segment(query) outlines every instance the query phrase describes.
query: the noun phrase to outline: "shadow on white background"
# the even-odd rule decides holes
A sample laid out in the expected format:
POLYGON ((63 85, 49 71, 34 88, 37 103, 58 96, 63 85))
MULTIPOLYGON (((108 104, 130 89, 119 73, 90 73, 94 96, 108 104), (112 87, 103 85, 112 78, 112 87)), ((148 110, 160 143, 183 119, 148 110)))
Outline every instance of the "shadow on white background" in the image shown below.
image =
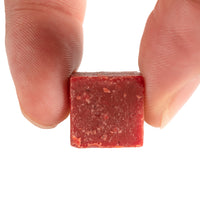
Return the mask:
MULTIPOLYGON (((69 118, 52 130, 43 130, 34 126, 24 119, 20 111, 14 87, 9 71, 4 46, 4 15, 3 2, 0 2, 0 52, 1 56, 0 63, 0 89, 1 93, 0 102, 0 200, 7 200, 19 199, 24 200, 46 200, 77 200, 81 199, 96 200, 109 200, 118 199, 131 200, 135 199, 140 200, 152 199, 156 200, 165 199, 200 199, 200 165, 199 161, 200 143, 200 121, 199 117, 200 109, 200 91, 199 87, 192 97, 166 128, 162 130, 151 127, 145 123, 145 134, 144 147, 140 148, 108 149, 88 149, 80 150, 71 147, 69 141, 69 118)), ((84 28, 85 41, 83 61, 80 67, 80 71, 115 71, 138 70, 138 53, 140 41, 146 20, 156 1, 152 0, 142 0, 138 1, 126 0, 121 1, 111 0, 88 0, 88 5, 84 28)))

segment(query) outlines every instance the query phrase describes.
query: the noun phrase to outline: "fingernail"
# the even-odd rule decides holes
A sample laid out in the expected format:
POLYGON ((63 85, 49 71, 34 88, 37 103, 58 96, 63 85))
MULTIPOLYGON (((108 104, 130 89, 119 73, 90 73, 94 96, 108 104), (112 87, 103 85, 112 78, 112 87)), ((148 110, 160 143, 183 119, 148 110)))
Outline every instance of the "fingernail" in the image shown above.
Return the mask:
POLYGON ((26 119, 34 125, 42 129, 51 129, 56 127, 57 125, 58 124, 54 125, 42 125, 32 120, 29 116, 24 113, 22 109, 21 108, 22 113, 26 119))
POLYGON ((200 78, 198 75, 198 77, 193 79, 188 82, 176 92, 175 93, 169 101, 169 103, 166 107, 166 108, 163 113, 161 123, 161 129, 165 127, 171 120, 180 109, 186 102, 198 86, 200 82, 200 78))

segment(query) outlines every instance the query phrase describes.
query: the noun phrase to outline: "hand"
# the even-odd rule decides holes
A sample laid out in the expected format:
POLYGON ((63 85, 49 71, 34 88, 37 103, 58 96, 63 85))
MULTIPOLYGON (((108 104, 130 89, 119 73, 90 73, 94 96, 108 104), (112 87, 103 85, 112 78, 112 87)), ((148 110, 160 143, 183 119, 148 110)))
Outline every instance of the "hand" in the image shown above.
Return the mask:
MULTIPOLYGON (((6 45, 8 58, 11 72, 16 88, 22 112, 34 124, 44 128, 52 128, 67 117, 69 110, 68 83, 69 77, 72 72, 77 69, 81 61, 82 53, 82 24, 85 10, 86 0, 5 0, 6 16, 6 45)), ((153 126, 164 126, 174 115, 189 97, 198 85, 200 80, 200 28, 199 24, 200 12, 200 1, 196 0, 159 0, 147 23, 142 40, 140 49, 139 62, 140 69, 144 76, 146 83, 145 121, 153 126)))
POLYGON ((140 69, 144 76, 146 83, 145 118, 146 122, 154 126, 163 127, 167 124, 188 99, 199 84, 200 80, 200 27, 199 23, 200 15, 200 0, 159 0, 156 5, 147 22, 141 44, 139 59, 139 63, 140 69))
POLYGON ((69 110, 68 83, 68 79, 70 75, 79 65, 81 61, 83 41, 82 36, 82 24, 84 16, 86 0, 5 0, 6 18, 6 48, 11 72, 15 85, 21 109, 24 116, 37 126, 44 128, 52 128, 67 117, 69 110))

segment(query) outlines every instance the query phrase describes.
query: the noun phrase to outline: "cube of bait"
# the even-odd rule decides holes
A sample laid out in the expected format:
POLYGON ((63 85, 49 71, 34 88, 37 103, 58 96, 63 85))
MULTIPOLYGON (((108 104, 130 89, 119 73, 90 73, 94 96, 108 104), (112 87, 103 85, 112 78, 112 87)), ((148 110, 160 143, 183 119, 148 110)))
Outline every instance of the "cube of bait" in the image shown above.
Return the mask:
POLYGON ((94 73, 90 72, 86 73, 76 72, 72 74, 70 81, 70 113, 71 145, 78 148, 99 147, 103 148, 124 147, 139 147, 143 145, 143 135, 144 113, 144 77, 138 72, 100 72, 94 73))

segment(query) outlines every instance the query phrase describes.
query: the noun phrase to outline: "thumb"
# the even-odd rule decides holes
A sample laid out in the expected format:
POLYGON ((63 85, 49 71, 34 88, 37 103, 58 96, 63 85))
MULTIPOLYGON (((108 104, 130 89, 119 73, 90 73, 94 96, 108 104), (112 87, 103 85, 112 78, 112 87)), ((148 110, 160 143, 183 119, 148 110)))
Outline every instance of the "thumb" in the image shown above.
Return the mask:
POLYGON ((145 121, 154 126, 161 127, 165 126, 189 98, 199 84, 200 80, 200 28, 199 24, 200 12, 200 1, 190 0, 159 0, 156 5, 147 22, 143 37, 141 43, 139 59, 139 63, 140 69, 145 78, 146 84, 145 121))
POLYGON ((15 85, 22 112, 30 121, 39 126, 47 128, 55 126, 65 118, 66 118, 69 112, 68 79, 71 73, 79 66, 82 55, 82 25, 85 8, 85 0, 67 0, 63 1, 51 0, 5 0, 6 22, 6 48, 11 72, 15 85))

